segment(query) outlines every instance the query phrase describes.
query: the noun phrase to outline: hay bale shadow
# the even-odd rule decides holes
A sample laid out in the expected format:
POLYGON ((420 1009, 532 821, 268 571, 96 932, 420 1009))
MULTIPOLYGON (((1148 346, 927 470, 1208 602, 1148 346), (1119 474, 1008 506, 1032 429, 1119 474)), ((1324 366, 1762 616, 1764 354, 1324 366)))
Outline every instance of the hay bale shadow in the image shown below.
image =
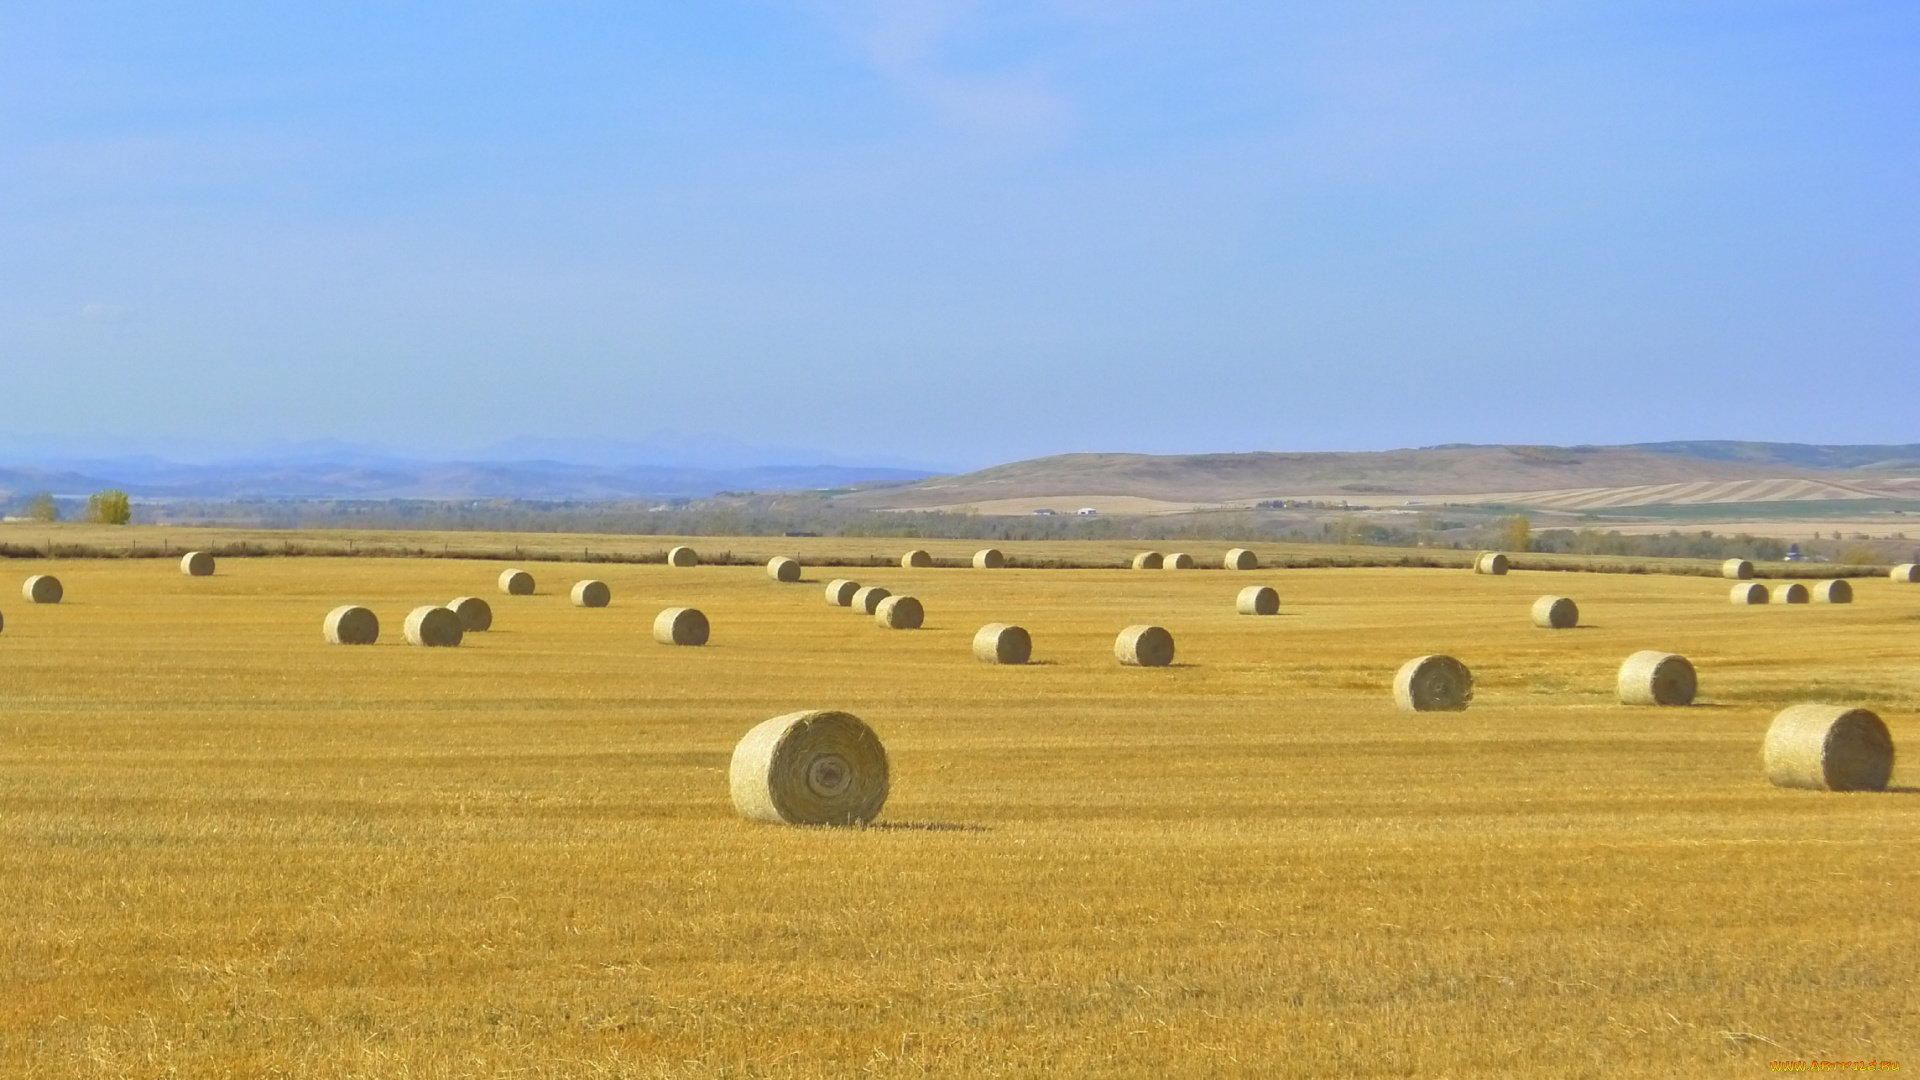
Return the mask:
POLYGON ((984 833, 994 831, 992 827, 970 823, 897 821, 871 823, 865 827, 870 829, 893 831, 966 832, 984 833))

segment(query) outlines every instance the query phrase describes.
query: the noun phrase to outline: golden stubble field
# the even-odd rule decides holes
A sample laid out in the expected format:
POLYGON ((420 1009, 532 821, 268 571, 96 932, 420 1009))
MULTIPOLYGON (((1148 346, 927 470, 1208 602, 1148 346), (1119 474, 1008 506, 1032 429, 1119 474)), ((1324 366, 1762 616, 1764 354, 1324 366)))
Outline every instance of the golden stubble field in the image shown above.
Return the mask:
POLYGON ((928 628, 896 633, 822 601, 825 569, 785 586, 752 568, 531 564, 540 594, 512 599, 494 591, 500 562, 253 557, 192 580, 161 560, 15 561, 0 593, 0 1075, 59 1077, 1511 1076, 1756 1076, 1776 1059, 1887 1059, 1920 1068, 1920 771, 1920 587, 1864 579, 1852 607, 1734 608, 1716 579, 1517 572, 1500 579, 1444 570, 1161 571, 877 570, 852 575, 923 599, 928 628), (738 821, 726 798, 730 747, 756 721, 806 706, 850 709, 875 726, 893 755, 893 796, 876 829, 790 830, 738 821), (1759 773, 1759 740, 1776 709, 1806 699, 1877 707, 1904 751, 1890 793, 1837 795, 1771 789, 1759 773), (1612 704, 1613 672, 1631 650, 1685 652, 1701 670, 1702 706, 1634 710, 1612 704), (1397 714, 1387 688, 1400 661, 1440 650, 1473 666, 1478 698, 1466 713, 1397 714), (402 644, 404 612, 465 593, 493 603, 497 628, 448 651, 402 644), (1165 624, 1179 641, 1178 667, 1123 670, 1110 657, 1114 633, 1140 620, 1165 624), (1037 665, 998 669, 971 660, 968 639, 986 621, 1018 621, 1034 633, 1037 665), (657 646, 649 622, 670 604, 698 605, 714 622, 707 648, 657 646), (321 616, 348 601, 381 614, 380 645, 323 645, 321 616), (1584 627, 1555 633, 1528 624, 1528 604, 1548 591, 1579 599, 1584 627), (1257 581, 1281 590, 1282 616, 1235 616, 1234 591, 1257 581), (68 601, 36 608, 19 600, 18 580, 41 571, 62 577, 68 601), (572 608, 565 589, 587 575, 613 586, 611 608, 572 608))

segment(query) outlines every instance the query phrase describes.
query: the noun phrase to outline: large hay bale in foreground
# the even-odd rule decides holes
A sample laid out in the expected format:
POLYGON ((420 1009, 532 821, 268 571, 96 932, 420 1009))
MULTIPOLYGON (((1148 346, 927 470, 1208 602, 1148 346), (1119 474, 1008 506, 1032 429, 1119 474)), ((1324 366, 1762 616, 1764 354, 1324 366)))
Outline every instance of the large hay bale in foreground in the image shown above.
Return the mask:
POLYGON ((1542 596, 1535 601, 1531 610, 1532 623, 1538 627, 1552 629, 1564 629, 1576 627, 1580 618, 1577 603, 1570 598, 1559 596, 1542 596))
POLYGON ((329 612, 323 623, 323 636, 328 643, 344 645, 370 645, 377 642, 379 634, 379 621, 374 612, 365 607, 353 605, 343 605, 329 612))
POLYGON ((454 647, 461 644, 464 634, 460 617, 448 608, 432 605, 414 608, 406 618, 404 625, 404 636, 410 644, 427 647, 454 647))
POLYGON ((1161 564, 1163 569, 1172 570, 1183 570, 1194 569, 1197 564, 1192 555, 1184 552, 1176 552, 1165 555, 1161 564))
POLYGON ((682 545, 670 549, 666 557, 666 564, 673 567, 693 567, 699 565, 699 557, 696 551, 690 547, 682 545))
POLYGON ((977 660, 991 664, 1024 665, 1031 659, 1031 639, 1027 630, 1015 624, 992 623, 981 628, 973 638, 972 653, 977 660))
POLYGON ((832 606, 846 607, 851 605, 854 597, 861 588, 858 582, 847 579, 835 579, 826 585, 825 594, 826 603, 832 606))
POLYGON ((1878 714, 1863 708, 1818 704, 1799 704, 1777 713, 1766 734, 1762 758, 1769 780, 1777 786, 1835 791, 1878 791, 1886 789, 1894 763, 1894 748, 1889 730, 1878 714))
POLYGON ((1134 556, 1131 562, 1132 569, 1139 570, 1158 569, 1162 568, 1164 558, 1162 554, 1156 551, 1139 552, 1134 556))
POLYGON ((180 562, 180 570, 183 575, 195 577, 214 575, 215 570, 215 559, 210 553, 203 551, 190 551, 183 555, 180 562))
POLYGON ((1268 586, 1247 586, 1238 592, 1235 606, 1238 613, 1243 615, 1266 616, 1279 614, 1280 598, 1277 590, 1268 586))
POLYGON ((1474 572, 1478 574, 1499 576, 1507 574, 1510 568, 1510 560, 1506 554, 1498 552, 1485 552, 1476 558, 1474 572))
POLYGON ((1731 586, 1729 593, 1730 603, 1737 605, 1763 605, 1769 602, 1771 594, 1766 586, 1758 582, 1743 582, 1731 586))
POLYGON ((1224 558, 1223 563, 1225 569, 1244 571, 1253 570, 1259 568, 1259 561, 1257 555, 1249 549, 1239 548, 1229 549, 1224 558))
POLYGON ((535 589, 535 579, 529 572, 516 568, 510 568, 499 574, 498 587, 502 593, 510 595, 532 595, 535 589))
POLYGON ((1697 675, 1692 664, 1684 656, 1652 650, 1643 650, 1630 655, 1619 669, 1617 685, 1618 699, 1622 704, 1649 706, 1685 706, 1691 704, 1697 694, 1697 675))
POLYGON ((920 629, 924 620, 924 608, 916 598, 906 595, 891 595, 879 601, 874 611, 874 617, 877 624, 883 628, 899 630, 920 629))
POLYGON ((867 586, 856 589, 849 605, 867 615, 873 615, 881 603, 892 595, 889 589, 878 586, 867 586))
POLYGON ((1889 576, 1892 581, 1903 583, 1920 583, 1920 564, 1909 563, 1894 566, 1890 571, 1889 576))
POLYGON ((1472 700, 1472 675, 1466 665, 1451 656, 1433 654, 1415 658, 1403 664, 1396 674, 1393 684, 1393 696, 1397 706, 1404 711, 1457 711, 1466 709, 1472 700))
POLYGON ((610 602, 610 588, 605 582, 594 579, 587 579, 575 583, 570 592, 572 603, 576 606, 594 608, 606 607, 610 602))
POLYGON ((1159 626, 1142 624, 1127 627, 1116 638, 1114 652, 1116 659, 1124 666, 1156 667, 1171 665, 1175 654, 1175 644, 1171 633, 1159 626))
POLYGON ((58 604, 64 596, 63 586, 57 577, 42 574, 30 576, 22 583, 22 597, 33 604, 58 604))
POLYGON ((775 824, 802 825, 864 825, 878 816, 889 794, 889 764, 884 748, 874 732, 858 718, 845 712, 822 710, 791 713, 762 722, 749 731, 734 748, 729 771, 730 792, 735 809, 746 819, 775 824))
POLYGON ((933 566, 933 559, 930 553, 922 549, 912 549, 902 555, 900 562, 901 568, 929 568, 933 566))
POLYGON ((1735 558, 1726 560, 1721 565, 1721 575, 1726 578, 1741 580, 1753 579, 1755 573, 1753 565, 1749 560, 1735 558))
POLYGON ((1849 582, 1843 579, 1834 579, 1817 582, 1812 588, 1812 599, 1817 602, 1833 604, 1845 604, 1853 602, 1853 591, 1849 582))
POLYGON ((767 563, 767 574, 772 580, 782 583, 795 583, 801 580, 802 566, 796 559, 785 556, 776 556, 767 563))
POLYGON ((476 597, 457 597, 446 606, 458 615, 464 632, 484 632, 490 630, 493 616, 490 605, 483 599, 476 597))
POLYGON ((654 639, 661 644, 681 646, 703 646, 709 640, 710 624, 703 612, 691 607, 671 607, 661 611, 654 621, 652 631, 654 639))
POLYGON ((1776 603, 1793 604, 1804 604, 1810 602, 1810 592, 1805 584, 1798 582, 1782 582, 1774 586, 1772 590, 1772 601, 1776 603))
POLYGON ((979 569, 994 569, 1003 568, 1006 564, 1005 555, 997 548, 987 548, 976 552, 971 559, 973 567, 979 569))

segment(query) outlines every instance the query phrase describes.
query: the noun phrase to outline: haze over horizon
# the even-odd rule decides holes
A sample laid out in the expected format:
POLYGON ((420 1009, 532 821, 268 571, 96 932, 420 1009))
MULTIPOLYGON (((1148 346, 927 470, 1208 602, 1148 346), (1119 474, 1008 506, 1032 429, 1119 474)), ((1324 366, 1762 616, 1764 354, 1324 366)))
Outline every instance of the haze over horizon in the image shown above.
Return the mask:
POLYGON ((997 3, 986 0, 742 0, 705 5, 476 3, 401 10, 358 2, 299 12, 201 0, 167 8, 85 2, 0 16, 0 443, 243 446, 331 439, 438 457, 527 440, 778 449, 817 459, 957 470, 1070 451, 1374 450, 1451 443, 1607 444, 1716 438, 1838 444, 1911 443, 1919 372, 1920 8, 1897 2, 1350 4, 997 3))

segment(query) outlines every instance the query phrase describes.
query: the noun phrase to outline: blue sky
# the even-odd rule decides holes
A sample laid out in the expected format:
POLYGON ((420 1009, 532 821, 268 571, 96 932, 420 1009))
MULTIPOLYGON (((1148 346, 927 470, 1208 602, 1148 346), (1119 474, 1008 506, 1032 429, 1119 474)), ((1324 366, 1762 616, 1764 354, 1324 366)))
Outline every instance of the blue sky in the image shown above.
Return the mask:
POLYGON ((72 3, 0 7, 0 437, 229 442, 331 438, 444 454, 520 438, 690 438, 793 448, 819 457, 969 467, 1051 452, 1367 449, 1449 442, 1608 442, 1711 437, 1833 442, 1920 442, 1920 4, 1839 0, 1377 3, 713 0, 703 3, 72 3))

